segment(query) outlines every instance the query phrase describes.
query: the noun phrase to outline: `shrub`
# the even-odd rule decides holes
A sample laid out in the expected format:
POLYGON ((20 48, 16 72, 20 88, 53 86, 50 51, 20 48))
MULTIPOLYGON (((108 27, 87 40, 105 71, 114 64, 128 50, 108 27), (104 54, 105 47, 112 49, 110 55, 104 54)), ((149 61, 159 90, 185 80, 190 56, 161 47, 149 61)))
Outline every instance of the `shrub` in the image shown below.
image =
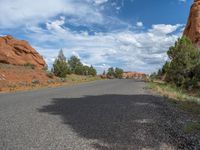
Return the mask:
POLYGON ((48 65, 46 64, 43 69, 44 71, 48 71, 48 65))
POLYGON ((67 62, 60 60, 56 60, 53 65, 52 71, 56 77, 57 76, 63 78, 65 78, 67 74, 70 74, 70 72, 67 62))
POLYGON ((112 67, 110 68, 109 68, 107 72, 107 76, 111 78, 114 78, 115 74, 115 71, 113 67, 112 67))
POLYGON ((199 76, 200 70, 200 51, 195 48, 190 40, 186 37, 181 37, 183 38, 178 39, 174 46, 170 47, 169 51, 167 53, 170 59, 170 62, 168 62, 164 65, 162 70, 166 75, 166 76, 165 80, 174 84, 179 87, 183 87, 189 89, 191 89, 197 87, 198 82, 200 79, 200 74, 199 76))
POLYGON ((26 63, 25 65, 24 63, 24 66, 31 69, 35 69, 35 65, 34 65, 30 63, 26 63))
POLYGON ((117 68, 115 68, 115 77, 121 79, 122 79, 123 75, 123 71, 124 73, 123 69, 117 68))
POLYGON ((96 76, 97 75, 97 71, 96 70, 92 65, 89 69, 88 75, 96 76))
POLYGON ((84 67, 85 66, 79 65, 75 67, 74 72, 75 74, 80 75, 84 75, 85 72, 84 67))
POLYGON ((68 61, 69 66, 72 73, 75 73, 75 69, 78 67, 79 70, 81 66, 83 66, 79 58, 75 56, 71 56, 69 60, 68 61))
POLYGON ((106 75, 106 71, 104 70, 102 75, 105 76, 106 75))
POLYGON ((39 84, 41 82, 39 80, 35 79, 33 79, 32 82, 34 84, 39 84))
POLYGON ((117 68, 113 69, 115 68, 112 67, 108 69, 107 73, 107 77, 110 79, 117 78, 121 79, 123 76, 123 71, 124 73, 123 69, 117 68))
POLYGON ((49 71, 46 72, 47 77, 52 78, 54 77, 54 73, 49 71))

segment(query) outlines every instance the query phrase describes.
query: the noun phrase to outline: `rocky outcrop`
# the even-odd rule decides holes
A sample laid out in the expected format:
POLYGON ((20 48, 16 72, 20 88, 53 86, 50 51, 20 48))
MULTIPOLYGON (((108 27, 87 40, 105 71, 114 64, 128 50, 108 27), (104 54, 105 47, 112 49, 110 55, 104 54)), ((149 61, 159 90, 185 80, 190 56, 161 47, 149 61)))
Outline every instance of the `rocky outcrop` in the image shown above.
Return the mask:
POLYGON ((200 0, 194 0, 194 2, 192 6, 191 7, 190 13, 186 27, 184 31, 183 35, 187 36, 197 48, 200 48, 200 0))
POLYGON ((145 73, 131 72, 124 72, 123 74, 123 78, 134 79, 145 79, 146 78, 146 74, 145 73))
POLYGON ((19 40, 16 39, 9 35, 9 36, 0 37, 0 63, 4 63, 8 64, 19 65, 31 64, 40 69, 44 68, 46 65, 45 61, 44 60, 40 54, 33 48, 31 47, 27 41, 19 40))

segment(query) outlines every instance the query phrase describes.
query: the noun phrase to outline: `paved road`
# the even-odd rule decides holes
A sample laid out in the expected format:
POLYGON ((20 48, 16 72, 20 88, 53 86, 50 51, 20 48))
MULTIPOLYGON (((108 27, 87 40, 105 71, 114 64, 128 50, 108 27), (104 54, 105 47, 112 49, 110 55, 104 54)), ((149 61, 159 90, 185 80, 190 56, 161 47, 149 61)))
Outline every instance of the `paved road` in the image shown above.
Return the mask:
POLYGON ((70 87, 65 87, 26 92, 21 92, 13 94, 0 94, 0 149, 3 150, 88 150, 92 149, 103 150, 121 150, 131 149, 129 150, 150 149, 192 149, 199 148, 196 139, 191 140, 184 136, 181 131, 186 116, 167 103, 161 97, 150 95, 144 88, 146 83, 140 82, 136 82, 132 80, 109 80, 107 81, 100 81, 78 85, 70 87))

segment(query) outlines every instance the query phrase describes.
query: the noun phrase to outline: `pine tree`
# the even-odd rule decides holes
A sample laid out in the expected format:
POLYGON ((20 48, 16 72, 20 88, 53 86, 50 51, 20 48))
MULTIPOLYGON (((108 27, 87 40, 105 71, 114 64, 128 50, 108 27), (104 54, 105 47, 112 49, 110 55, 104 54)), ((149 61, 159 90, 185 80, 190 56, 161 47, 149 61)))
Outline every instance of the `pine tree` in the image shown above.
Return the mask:
POLYGON ((59 52, 57 59, 59 60, 66 61, 66 56, 65 58, 62 48, 59 52))
POLYGON ((104 77, 106 75, 106 71, 104 69, 103 73, 104 77))
POLYGON ((94 76, 98 75, 97 74, 97 72, 95 68, 91 65, 91 67, 89 69, 89 73, 87 74, 94 76))
POLYGON ((121 79, 122 79, 123 75, 123 71, 124 73, 123 69, 119 68, 115 68, 115 77, 121 79))
POLYGON ((79 70, 81 65, 82 67, 83 65, 78 57, 74 56, 71 56, 68 62, 72 73, 75 73, 75 70, 78 70, 76 68, 78 67, 79 70))
POLYGON ((200 51, 195 48, 190 40, 186 37, 181 37, 183 38, 178 39, 174 46, 170 47, 169 51, 167 53, 170 59, 170 62, 164 65, 163 70, 164 71, 166 71, 166 81, 173 83, 177 86, 187 88, 193 88, 197 86, 200 79, 199 73, 200 71, 200 51))
POLYGON ((62 48, 59 52, 58 56, 54 62, 53 66, 52 71, 56 77, 57 76, 60 77, 65 78, 67 74, 71 74, 70 73, 69 67, 66 61, 66 58, 63 53, 62 48))
POLYGON ((107 72, 107 76, 112 77, 114 78, 115 74, 115 71, 113 67, 112 67, 110 68, 109 68, 107 72))

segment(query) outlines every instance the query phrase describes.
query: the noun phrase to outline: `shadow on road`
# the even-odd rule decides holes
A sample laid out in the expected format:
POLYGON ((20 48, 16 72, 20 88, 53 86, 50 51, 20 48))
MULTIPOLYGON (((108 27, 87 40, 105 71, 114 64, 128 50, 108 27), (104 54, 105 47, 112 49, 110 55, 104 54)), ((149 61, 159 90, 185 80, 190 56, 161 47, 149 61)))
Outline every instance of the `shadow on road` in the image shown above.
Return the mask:
POLYGON ((51 104, 40 109, 39 108, 39 112, 52 114, 61 116, 64 124, 70 125, 71 127, 79 136, 87 139, 93 141, 92 147, 96 149, 136 149, 149 148, 156 149, 165 148, 169 149, 171 147, 169 145, 173 146, 169 140, 170 136, 164 128, 162 128, 162 124, 163 120, 159 120, 162 118, 161 112, 164 107, 162 101, 159 97, 148 95, 102 95, 100 96, 87 96, 79 98, 63 98, 53 99, 51 104))

